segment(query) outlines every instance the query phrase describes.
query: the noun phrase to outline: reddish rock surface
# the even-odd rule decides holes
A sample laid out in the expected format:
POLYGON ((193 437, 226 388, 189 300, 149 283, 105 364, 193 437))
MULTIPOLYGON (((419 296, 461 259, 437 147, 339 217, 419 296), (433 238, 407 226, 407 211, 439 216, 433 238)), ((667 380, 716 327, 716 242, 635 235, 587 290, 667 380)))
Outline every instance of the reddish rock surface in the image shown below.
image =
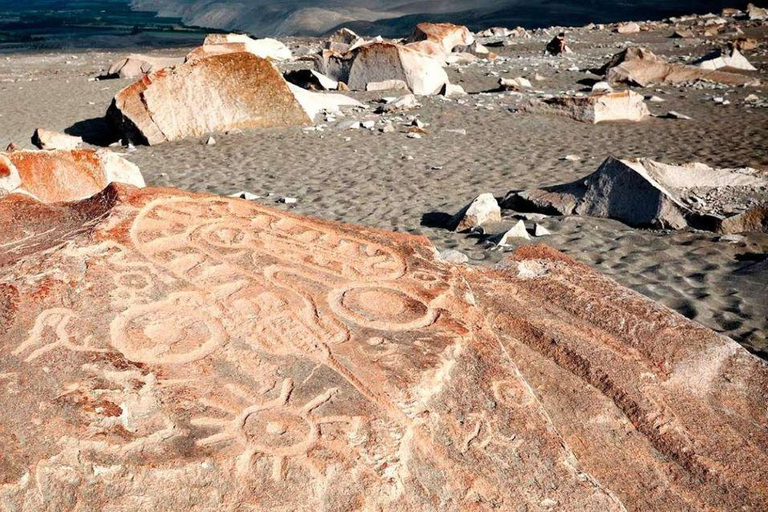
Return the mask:
POLYGON ((546 247, 521 250, 500 269, 476 269, 439 262, 426 239, 299 217, 236 200, 163 189, 135 189, 114 184, 92 199, 69 205, 44 206, 18 194, 0 200, 0 460, 0 504, 11 510, 76 510, 96 504, 103 510, 650 510, 713 509, 765 510, 768 505, 768 438, 765 411, 768 367, 736 344, 624 288, 546 247))
POLYGON ((145 183, 137 166, 108 150, 58 150, 56 151, 15 151, 7 153, 0 153, 0 195, 11 193, 26 194, 44 203, 65 202, 88 198, 99 192, 112 182, 117 182, 143 187, 145 183))
POLYGON ((247 128, 280 127, 310 125, 311 121, 279 72, 269 61, 247 52, 237 52, 192 59, 184 64, 148 75, 118 93, 108 113, 125 137, 137 143, 155 144, 222 131, 247 128))

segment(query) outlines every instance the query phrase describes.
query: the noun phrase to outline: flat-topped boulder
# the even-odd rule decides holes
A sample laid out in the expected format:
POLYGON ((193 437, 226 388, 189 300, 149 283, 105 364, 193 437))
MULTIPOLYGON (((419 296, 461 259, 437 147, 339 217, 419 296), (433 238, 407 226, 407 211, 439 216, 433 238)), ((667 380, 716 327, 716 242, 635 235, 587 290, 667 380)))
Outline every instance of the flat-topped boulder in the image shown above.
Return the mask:
POLYGON ((406 83, 413 94, 421 95, 434 95, 439 93, 449 81, 448 77, 439 60, 412 48, 392 43, 377 42, 364 45, 344 54, 327 50, 316 56, 316 70, 334 80, 343 82, 353 90, 367 90, 367 84, 394 80, 400 80, 406 83))
POLYGON ((644 101, 644 96, 633 91, 623 91, 619 92, 596 92, 589 96, 566 96, 540 100, 532 100, 524 106, 524 110, 535 113, 551 114, 566 116, 578 121, 594 124, 613 121, 625 121, 636 122, 641 121, 649 117, 650 113, 644 101))
MULTIPOLYGON (((18 150, 0 154, 0 196, 11 194, 23 194, 43 203, 71 202, 87 198, 96 194, 112 183, 122 183, 142 187, 146 184, 138 167, 120 156, 108 150, 74 150, 32 151, 18 150)), ((0 217, 0 225, 3 225, 4 218, 0 217)))
POLYGON ((200 511, 248 507, 258 510, 588 510, 765 510, 768 506, 768 425, 763 404, 768 388, 768 367, 735 343, 627 289, 553 250, 541 246, 518 251, 499 268, 473 268, 444 262, 426 239, 300 217, 239 200, 164 189, 136 189, 114 184, 88 201, 50 207, 16 194, 0 200, 0 441, 0 502, 11 511, 63 510, 91 502, 101 509, 200 511))
POLYGON ((189 60, 182 65, 146 76, 118 93, 107 114, 126 139, 138 143, 153 145, 169 141, 238 129, 299 126, 310 125, 318 111, 323 109, 336 110, 341 105, 360 106, 358 102, 340 95, 325 95, 291 87, 272 63, 249 52, 235 52, 189 60))
POLYGON ((765 207, 752 208, 753 201, 768 203, 768 174, 752 168, 730 169, 717 169, 698 163, 677 166, 665 164, 648 159, 624 160, 609 158, 593 173, 574 182, 531 190, 510 192, 501 203, 503 207, 516 210, 565 215, 584 215, 615 219, 634 227, 647 227, 677 229, 689 227, 727 233, 755 230, 766 231, 765 207))
POLYGON ((646 49, 638 47, 631 47, 613 56, 611 60, 596 72, 612 83, 625 83, 645 87, 655 84, 668 84, 673 85, 691 82, 708 81, 730 86, 748 86, 761 84, 759 79, 737 73, 702 68, 700 67, 669 63, 646 49))
POLYGON ((147 74, 155 72, 161 69, 177 65, 184 62, 184 57, 159 57, 136 54, 132 54, 114 62, 107 71, 106 78, 135 79, 147 74))

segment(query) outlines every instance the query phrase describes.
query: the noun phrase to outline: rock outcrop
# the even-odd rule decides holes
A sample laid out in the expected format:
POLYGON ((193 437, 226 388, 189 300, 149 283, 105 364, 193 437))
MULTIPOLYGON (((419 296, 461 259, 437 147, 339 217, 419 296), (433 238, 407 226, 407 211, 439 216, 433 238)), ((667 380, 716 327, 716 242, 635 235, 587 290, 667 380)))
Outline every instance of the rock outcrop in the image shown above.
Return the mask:
POLYGON ((627 121, 636 122, 641 121, 649 117, 650 113, 645 103, 644 96, 633 91, 622 91, 605 93, 598 92, 588 96, 579 97, 575 96, 558 97, 542 100, 531 100, 528 105, 524 106, 524 110, 535 113, 553 114, 566 116, 578 121, 595 124, 602 122, 619 121, 627 121))
MULTIPOLYGON (((121 183, 143 188, 145 182, 138 167, 108 150, 81 150, 29 151, 19 150, 7 153, 0 153, 0 196, 11 194, 23 194, 43 203, 71 202, 87 198, 96 194, 112 183, 121 183)), ((0 226, 5 219, 0 215, 0 226)))
POLYGON ((367 85, 372 82, 382 82, 390 80, 400 80, 406 83, 413 94, 421 95, 437 95, 449 81, 448 77, 440 61, 412 48, 397 44, 383 43, 369 43, 344 54, 327 50, 316 56, 316 70, 334 80, 343 82, 353 90, 367 90, 367 85))
POLYGON ((146 74, 152 73, 168 67, 178 65, 184 62, 184 57, 175 58, 171 57, 155 57, 137 54, 132 54, 113 63, 110 67, 105 78, 112 78, 133 79, 138 78, 146 74))
POLYGON ((620 160, 610 157, 592 174, 571 183, 524 191, 514 191, 508 194, 502 202, 503 207, 521 211, 534 211, 543 213, 565 215, 584 215, 615 219, 634 227, 646 227, 680 229, 689 227, 727 233, 766 229, 764 207, 753 208, 748 206, 756 199, 768 202, 768 175, 755 169, 715 169, 702 164, 668 165, 647 159, 635 160, 620 160))
POLYGON ((639 47, 630 47, 614 56, 609 62, 596 72, 612 83, 625 83, 645 87, 655 84, 669 84, 674 85, 688 82, 709 81, 731 86, 737 86, 760 85, 759 79, 736 73, 714 70, 703 69, 699 67, 669 63, 649 51, 639 47))
POLYGON ((82 145, 83 141, 82 137, 72 136, 67 134, 38 128, 35 131, 31 139, 32 144, 38 148, 44 150, 71 150, 76 149, 82 145))
POLYGON ((341 105, 360 106, 358 102, 340 95, 327 95, 309 92, 288 84, 277 69, 267 60, 246 52, 236 52, 191 60, 180 66, 149 75, 118 93, 107 115, 129 141, 151 145, 191 137, 198 137, 214 132, 251 128, 300 126, 311 124, 317 112, 324 109, 335 110, 341 105))
POLYGON ((768 386, 767 365, 733 342, 621 286, 550 248, 522 249, 497 269, 469 268, 442 262, 426 239, 299 217, 238 200, 163 189, 135 189, 113 185, 89 201, 48 207, 18 194, 0 200, 0 443, 0 504, 11 510, 65 510, 90 502, 102 509, 202 511, 248 507, 259 510, 585 510, 583 511, 768 509, 768 426, 764 404, 768 386))

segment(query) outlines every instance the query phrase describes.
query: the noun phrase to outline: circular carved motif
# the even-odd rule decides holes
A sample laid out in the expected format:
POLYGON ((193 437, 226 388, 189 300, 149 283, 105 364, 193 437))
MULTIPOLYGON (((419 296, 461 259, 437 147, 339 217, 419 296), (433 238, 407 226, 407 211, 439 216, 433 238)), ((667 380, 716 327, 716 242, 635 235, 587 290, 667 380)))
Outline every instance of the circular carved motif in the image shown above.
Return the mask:
POLYGON ((165 301, 135 306, 115 318, 111 325, 111 333, 112 345, 131 361, 156 364, 185 364, 202 358, 213 352, 226 341, 226 333, 220 321, 205 304, 203 297, 195 293, 180 293, 172 296, 165 301))
POLYGON ((345 289, 332 291, 329 297, 329 302, 335 313, 361 326, 382 330, 396 331, 416 329, 427 326, 434 322, 437 313, 420 300, 401 290, 387 286, 360 284, 345 289))

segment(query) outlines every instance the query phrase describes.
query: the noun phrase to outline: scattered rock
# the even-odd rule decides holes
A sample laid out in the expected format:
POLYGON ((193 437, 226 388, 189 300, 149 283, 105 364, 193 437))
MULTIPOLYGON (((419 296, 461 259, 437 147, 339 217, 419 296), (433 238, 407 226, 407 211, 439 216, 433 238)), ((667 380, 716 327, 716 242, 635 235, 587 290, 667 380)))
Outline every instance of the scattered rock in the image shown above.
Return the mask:
POLYGON ((429 41, 437 44, 445 55, 450 54, 456 48, 462 48, 470 46, 475 42, 474 37, 467 27, 446 23, 419 23, 414 28, 406 43, 417 43, 423 41, 429 41))
POLYGON ((0 195, 13 194, 23 194, 43 203, 54 203, 75 201, 88 198, 100 192, 111 183, 122 183, 138 187, 145 187, 145 182, 137 166, 108 150, 78 150, 26 151, 20 150, 8 153, 0 153, 0 195))
POLYGON ((668 63, 647 50, 637 47, 631 47, 617 54, 605 65, 600 69, 594 72, 605 77, 606 81, 613 83, 625 83, 645 87, 654 84, 670 84, 675 85, 689 82, 708 81, 733 86, 760 85, 758 79, 740 74, 716 70, 707 70, 699 67, 668 63))
POLYGON ((618 34, 627 35, 635 34, 640 33, 641 29, 640 25, 634 22, 619 24, 615 30, 618 34))
POLYGON ((596 124, 601 122, 616 121, 631 121, 636 122, 644 120, 650 115, 643 96, 633 91, 624 91, 615 93, 595 94, 585 97, 568 96, 539 100, 532 100, 522 109, 534 113, 555 114, 570 117, 578 121, 596 124))
POLYGON ((679 113, 675 111, 669 111, 666 115, 665 117, 672 119, 687 120, 692 120, 692 118, 691 117, 684 114, 679 113))
POLYGON ((410 110, 420 107, 418 100, 414 94, 409 94, 398 98, 395 98, 381 106, 377 108, 376 113, 389 113, 410 110))
POLYGON ((439 259, 445 262, 455 264, 462 264, 470 261, 467 255, 457 250, 453 249, 449 249, 443 251, 439 253, 439 259))
POLYGON ((521 77, 516 78, 499 78, 499 87, 501 90, 512 91, 520 91, 524 89, 529 89, 533 87, 530 81, 521 77))
POLYGON ((290 49, 283 43, 275 39, 268 38, 258 39, 253 39, 246 35, 242 34, 211 34, 206 37, 202 47, 232 44, 243 44, 243 50, 238 50, 248 52, 265 59, 278 60, 289 60, 293 57, 290 49))
POLYGON ((378 82, 368 82, 365 87, 365 91, 386 91, 390 90, 399 91, 409 91, 408 85, 405 81, 397 79, 393 79, 391 80, 386 80, 378 82))
POLYGON ((168 58, 152 57, 144 55, 132 54, 117 61, 112 64, 107 72, 106 76, 99 77, 102 79, 111 78, 133 79, 142 77, 143 75, 153 73, 162 69, 182 64, 184 61, 184 57, 174 58, 168 58))
POLYGON ((749 71, 756 71, 756 68, 750 64, 748 60, 734 47, 729 48, 731 49, 725 50, 721 49, 714 52, 701 59, 695 63, 702 69, 713 70, 724 68, 749 71))
POLYGON ((317 56, 315 64, 318 71, 335 80, 344 82, 352 90, 366 90, 369 83, 390 80, 399 80, 406 83, 411 92, 420 95, 437 95, 449 81, 448 77, 440 61, 412 48, 396 44, 383 42, 366 44, 345 54, 326 50, 317 56))
POLYGON ((489 223, 497 222, 501 222, 501 211, 498 203, 493 195, 489 193, 485 193, 480 195, 456 214, 449 222, 447 228, 456 231, 463 231, 489 223))
POLYGON ((593 84, 592 89, 593 92, 606 92, 610 93, 613 92, 613 89, 609 83, 605 81, 600 81, 593 84))
POLYGON ((464 97, 469 94, 464 90, 462 86, 454 84, 446 83, 441 91, 441 95, 447 98, 455 98, 464 97))
POLYGON ((261 198, 261 196, 245 191, 241 191, 236 193, 235 193, 228 196, 228 197, 233 198, 237 198, 251 201, 256 200, 261 198))
POLYGON ((308 69, 286 71, 283 76, 288 82, 307 90, 316 91, 339 90, 339 83, 314 70, 308 69))
POLYGON ((83 142, 82 138, 61 133, 38 128, 34 133, 31 140, 32 144, 38 148, 44 150, 71 150, 76 149, 81 146, 83 142))
POLYGON ((503 207, 519 211, 535 211, 547 214, 584 215, 616 219, 632 227, 646 227, 680 229, 688 227, 725 233, 738 232, 748 229, 765 230, 768 206, 752 210, 747 206, 757 192, 768 186, 768 179, 755 169, 714 169, 702 164, 690 164, 679 166, 668 165, 646 159, 636 160, 619 160, 609 157, 596 172, 572 183, 508 194, 502 202, 503 207), (728 211, 734 212, 733 204, 739 204, 740 213, 729 216, 721 205, 728 203, 728 211), (700 197, 707 197, 706 203, 700 197))
POLYGON ((246 52, 240 52, 197 59, 173 68, 172 72, 161 71, 146 76, 141 80, 119 92, 108 112, 108 116, 125 138, 132 142, 152 145, 190 137, 200 137, 206 134, 248 128, 303 126, 310 125, 319 112, 337 110, 342 106, 362 106, 359 102, 341 95, 310 92, 286 82, 277 69, 267 60, 246 52))
POLYGON ((213 136, 209 136, 206 140, 205 143, 206 145, 211 146, 216 145, 216 141, 214 137, 213 136))
POLYGON ((566 43, 565 37, 565 33, 560 33, 548 43, 546 47, 546 53, 547 53, 553 56, 557 56, 565 54, 573 53, 572 51, 566 43))
POLYGON ((525 224, 523 220, 519 220, 514 226, 503 234, 499 241, 498 246, 503 247, 508 246, 510 239, 517 238, 526 240, 530 240, 531 238, 526 229, 525 224))
POLYGON ((758 7, 751 3, 749 3, 746 9, 746 14, 748 19, 752 21, 761 21, 768 20, 768 9, 758 7))
POLYGON ((547 236, 552 235, 550 231, 540 224, 536 223, 535 225, 534 232, 534 236, 537 237, 547 236))

